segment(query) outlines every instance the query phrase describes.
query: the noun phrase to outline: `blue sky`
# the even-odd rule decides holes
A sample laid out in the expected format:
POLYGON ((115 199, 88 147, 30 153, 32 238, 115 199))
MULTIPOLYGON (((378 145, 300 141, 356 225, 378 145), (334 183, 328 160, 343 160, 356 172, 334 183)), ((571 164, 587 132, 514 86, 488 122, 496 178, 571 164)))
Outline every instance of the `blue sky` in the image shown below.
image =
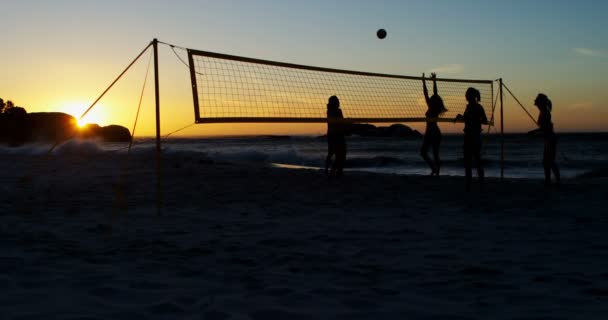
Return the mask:
MULTIPOLYGON (((191 48, 275 60, 345 69, 412 75, 434 71, 445 77, 487 79, 503 78, 536 115, 531 102, 537 92, 546 92, 554 100, 556 128, 566 131, 608 130, 607 94, 604 76, 608 70, 608 24, 604 16, 608 10, 608 1, 534 1, 524 0, 502 1, 450 1, 446 0, 406 1, 279 1, 269 0, 247 1, 136 1, 132 0, 78 1, 43 1, 23 0, 2 3, 3 17, 0 21, 3 49, 0 53, 0 68, 4 71, 0 83, 0 97, 11 99, 33 112, 61 108, 62 96, 74 96, 75 86, 79 90, 77 99, 93 99, 152 38, 191 48), (384 27, 389 33, 385 40, 376 39, 375 31, 384 27)), ((161 59, 166 100, 178 101, 190 99, 187 75, 171 52, 164 51, 161 59)), ((506 117, 514 130, 523 130, 532 125, 512 103, 506 117)), ((191 100, 182 114, 191 113, 191 100)))

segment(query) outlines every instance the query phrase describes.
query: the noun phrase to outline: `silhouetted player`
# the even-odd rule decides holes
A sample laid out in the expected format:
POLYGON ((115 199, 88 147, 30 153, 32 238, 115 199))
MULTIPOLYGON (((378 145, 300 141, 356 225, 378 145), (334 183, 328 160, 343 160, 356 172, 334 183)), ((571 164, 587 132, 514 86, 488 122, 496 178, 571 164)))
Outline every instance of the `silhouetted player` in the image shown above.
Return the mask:
POLYGON ((439 177, 440 167, 439 147, 442 137, 441 132, 436 121, 439 115, 447 111, 442 99, 437 93, 436 74, 431 72, 431 77, 433 81, 433 95, 429 98, 428 90, 426 84, 424 72, 422 75, 423 86, 423 90, 428 109, 425 114, 427 119, 425 132, 422 145, 420 152, 422 157, 431 169, 431 176, 435 175, 439 177), (428 149, 432 147, 433 157, 432 161, 428 155, 428 149))
POLYGON ((339 122, 343 117, 338 97, 334 96, 331 96, 328 101, 327 106, 327 111, 328 127, 327 131, 328 151, 325 167, 325 173, 330 177, 339 177, 342 175, 346 154, 346 150, 345 131, 344 124, 339 122), (335 160, 331 167, 332 168, 328 171, 331 162, 331 158, 335 153, 335 160))
POLYGON ((529 132, 529 134, 540 132, 543 134, 544 138, 543 166, 545 175, 545 185, 549 186, 551 182, 551 172, 552 170, 557 184, 560 184, 560 172, 555 160, 556 160, 556 154, 557 136, 554 131, 551 114, 552 108, 552 103, 545 94, 539 93, 534 103, 539 110, 539 114, 537 124, 540 127, 529 132))
POLYGON ((466 92, 465 96, 468 102, 467 106, 463 115, 459 114, 456 116, 456 120, 464 120, 464 144, 463 148, 464 154, 465 176, 465 184, 468 191, 470 188, 472 177, 472 161, 474 157, 477 168, 477 172, 480 182, 483 182, 484 178, 484 171, 481 157, 482 135, 481 137, 482 130, 481 126, 488 123, 484 108, 479 104, 480 98, 481 100, 480 93, 476 88, 469 87, 466 92))

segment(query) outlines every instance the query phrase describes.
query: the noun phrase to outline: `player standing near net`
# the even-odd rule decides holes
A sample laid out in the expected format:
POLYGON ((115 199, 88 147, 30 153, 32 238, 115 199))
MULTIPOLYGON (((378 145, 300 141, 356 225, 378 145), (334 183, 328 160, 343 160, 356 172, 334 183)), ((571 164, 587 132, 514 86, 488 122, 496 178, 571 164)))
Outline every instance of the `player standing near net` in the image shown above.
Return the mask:
POLYGON ((489 124, 484 109, 479 102, 481 99, 480 93, 476 88, 469 87, 465 94, 466 100, 469 101, 463 114, 458 114, 455 120, 463 120, 465 124, 464 131, 464 144, 463 149, 464 153, 465 179, 466 189, 469 191, 472 179, 472 161, 475 157, 478 177, 480 182, 484 182, 484 171, 481 156, 482 137, 481 136, 482 130, 481 126, 489 124))
POLYGON ((339 177, 342 175, 346 154, 346 146, 344 124, 339 122, 343 117, 338 96, 331 96, 328 101, 327 106, 327 113, 328 127, 327 131, 328 149, 325 166, 325 172, 328 177, 339 177), (331 158, 335 153, 335 160, 330 169, 329 168, 331 162, 331 158))
POLYGON ((556 153, 557 137, 554 131, 551 114, 552 108, 552 102, 545 94, 539 93, 536 98, 534 103, 539 110, 539 114, 537 123, 539 128, 536 129, 529 132, 530 135, 538 132, 543 133, 544 141, 543 164, 545 177, 545 185, 549 186, 551 182, 551 172, 552 170, 557 184, 560 185, 560 172, 556 162, 556 153))
POLYGON ((423 86, 423 90, 428 109, 425 114, 427 120, 426 124, 426 128, 420 153, 425 161, 431 169, 431 176, 439 176, 440 168, 439 148, 442 137, 442 135, 436 120, 441 114, 447 111, 442 99, 437 93, 436 74, 431 72, 431 77, 433 81, 433 95, 429 97, 425 79, 425 75, 423 72, 422 76, 423 86), (432 147, 433 157, 432 161, 428 154, 428 149, 432 147))

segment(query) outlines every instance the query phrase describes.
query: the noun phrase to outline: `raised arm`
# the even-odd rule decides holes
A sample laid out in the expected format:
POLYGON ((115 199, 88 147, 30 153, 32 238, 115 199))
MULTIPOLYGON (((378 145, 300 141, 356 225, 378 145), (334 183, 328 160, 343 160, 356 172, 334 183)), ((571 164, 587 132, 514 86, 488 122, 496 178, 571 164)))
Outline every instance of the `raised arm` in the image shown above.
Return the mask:
POLYGON ((427 106, 430 105, 430 100, 427 87, 426 84, 425 77, 425 73, 423 73, 422 76, 423 87, 423 91, 427 105, 427 106))
POLYGON ((433 91, 434 95, 438 95, 437 85, 436 80, 436 73, 432 72, 434 73, 431 73, 431 77, 433 81, 433 91))

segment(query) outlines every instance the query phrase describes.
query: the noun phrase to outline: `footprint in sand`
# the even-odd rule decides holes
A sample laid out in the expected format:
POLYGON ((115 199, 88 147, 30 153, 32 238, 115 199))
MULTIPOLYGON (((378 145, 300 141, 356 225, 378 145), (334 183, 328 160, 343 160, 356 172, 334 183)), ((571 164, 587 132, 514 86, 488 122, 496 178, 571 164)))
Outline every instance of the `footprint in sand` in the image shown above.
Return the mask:
POLYGON ((586 294, 598 297, 608 297, 608 289, 600 288, 589 288, 584 291, 586 294))
POLYGON ((224 312, 211 310, 212 311, 206 311, 204 314, 204 315, 203 319, 210 320, 226 320, 231 318, 231 315, 227 313, 224 312))
POLYGON ((139 282, 135 282, 130 285, 130 287, 134 289, 145 290, 164 290, 169 288, 168 284, 163 283, 159 283, 146 281, 143 281, 139 282))
POLYGON ((162 303, 154 305, 153 305, 147 308, 148 312, 152 313, 151 314, 164 316, 169 315, 175 315, 183 313, 184 311, 182 308, 177 305, 173 303, 162 303))
POLYGON ((357 310, 375 309, 379 307, 380 306, 376 303, 370 300, 358 299, 348 299, 346 300, 342 300, 341 303, 350 309, 357 310))
POLYGON ((267 294, 274 297, 281 297, 286 296, 294 292, 291 289, 287 288, 280 287, 276 287, 274 288, 270 288, 266 290, 266 294, 267 294))
POLYGON ((98 287, 93 289, 89 291, 89 293, 94 296, 104 298, 109 298, 114 296, 117 295, 118 291, 116 288, 110 287, 98 287))
POLYGON ((266 310, 262 310, 251 313, 249 315, 252 320, 266 320, 270 319, 279 320, 285 319, 286 320, 302 320, 315 319, 315 317, 303 314, 291 312, 275 309, 270 309, 266 310))
POLYGON ((487 277, 493 277, 503 275, 503 272, 500 270, 482 266, 469 266, 460 270, 460 274, 468 276, 487 277))

